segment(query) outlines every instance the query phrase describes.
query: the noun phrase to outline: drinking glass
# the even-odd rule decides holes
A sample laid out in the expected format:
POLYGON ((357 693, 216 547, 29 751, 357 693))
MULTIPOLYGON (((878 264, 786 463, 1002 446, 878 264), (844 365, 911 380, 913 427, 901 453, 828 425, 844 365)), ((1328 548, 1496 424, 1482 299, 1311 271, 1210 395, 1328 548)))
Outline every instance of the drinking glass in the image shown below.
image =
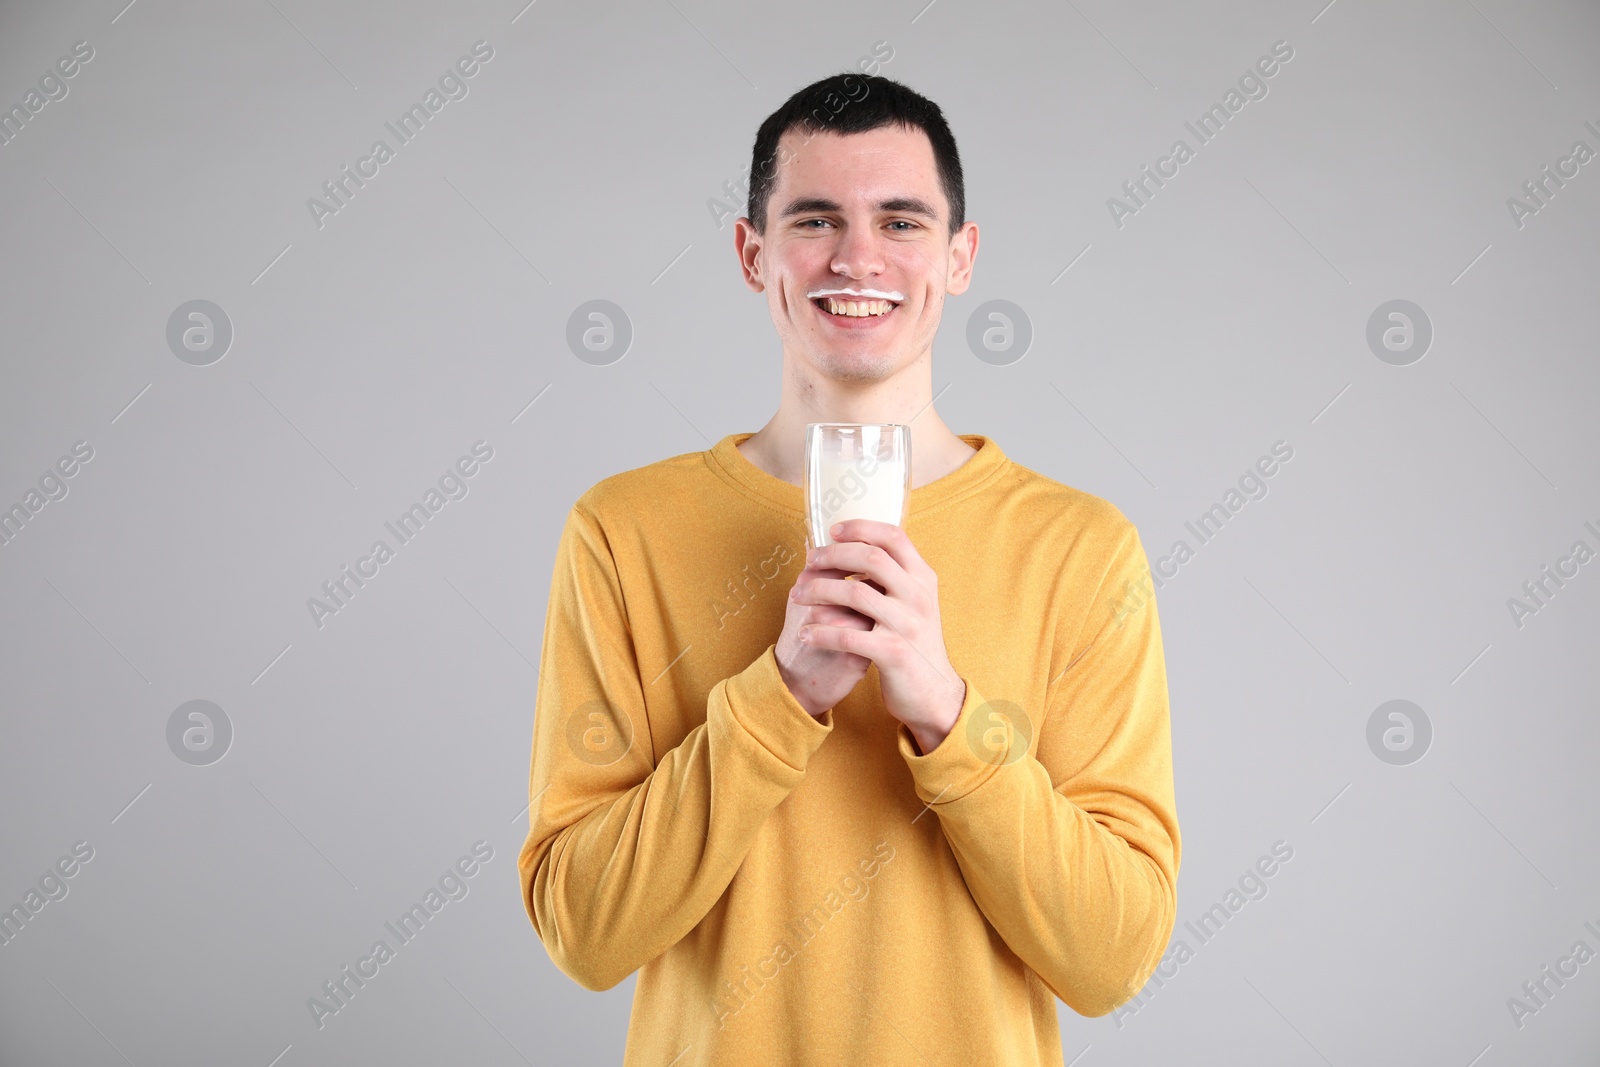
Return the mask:
POLYGON ((811 423, 806 426, 803 482, 809 547, 822 547, 835 542, 828 532, 833 524, 851 518, 873 519, 903 527, 909 507, 911 472, 911 437, 909 424, 811 423))

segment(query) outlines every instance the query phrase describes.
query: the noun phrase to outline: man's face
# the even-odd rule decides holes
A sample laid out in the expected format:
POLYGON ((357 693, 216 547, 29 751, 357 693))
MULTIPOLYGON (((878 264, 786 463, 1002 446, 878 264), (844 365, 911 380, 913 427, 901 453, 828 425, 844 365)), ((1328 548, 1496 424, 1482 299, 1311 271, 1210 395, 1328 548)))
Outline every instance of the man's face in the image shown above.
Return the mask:
POLYGON ((942 191, 930 142, 922 130, 892 126, 846 135, 789 131, 780 138, 778 174, 768 205, 766 235, 757 235, 748 220, 740 219, 736 241, 751 289, 767 292, 770 310, 785 349, 836 381, 871 382, 885 380, 929 350, 942 313, 944 295, 965 292, 977 243, 975 224, 967 223, 954 239, 948 237, 949 207, 942 191))

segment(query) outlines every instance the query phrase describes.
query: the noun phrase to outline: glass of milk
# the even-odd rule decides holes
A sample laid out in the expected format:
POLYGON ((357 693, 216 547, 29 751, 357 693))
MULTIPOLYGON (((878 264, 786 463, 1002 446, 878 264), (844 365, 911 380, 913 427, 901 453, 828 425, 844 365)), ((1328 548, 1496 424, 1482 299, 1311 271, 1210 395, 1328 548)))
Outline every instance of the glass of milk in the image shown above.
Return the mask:
POLYGON ((909 424, 811 423, 806 426, 803 483, 807 517, 808 547, 820 547, 834 543, 829 531, 833 524, 847 519, 866 518, 903 526, 909 504, 911 473, 911 437, 909 424))

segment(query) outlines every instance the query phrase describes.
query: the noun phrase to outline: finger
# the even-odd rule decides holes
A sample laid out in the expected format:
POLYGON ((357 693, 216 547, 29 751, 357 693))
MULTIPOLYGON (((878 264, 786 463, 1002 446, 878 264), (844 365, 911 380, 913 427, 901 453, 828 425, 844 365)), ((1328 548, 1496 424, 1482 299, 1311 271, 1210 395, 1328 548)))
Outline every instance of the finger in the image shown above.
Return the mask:
POLYGON ((819 578, 845 578, 854 572, 836 567, 824 566, 815 566, 808 564, 796 578, 795 585, 799 585, 804 581, 819 578))
POLYGON ((824 625, 811 625, 801 628, 800 639, 804 647, 855 654, 876 662, 886 651, 885 645, 888 638, 886 632, 877 630, 867 631, 824 625))
POLYGON ((911 609, 905 602, 896 600, 873 588, 868 582, 852 581, 841 579, 816 579, 796 588, 796 599, 801 603, 821 605, 838 605, 852 609, 873 620, 898 629, 911 617, 911 609))
POLYGON ((829 569, 818 569, 803 574, 789 590, 788 599, 793 603, 800 604, 810 614, 802 617, 804 622, 820 622, 832 624, 844 624, 859 628, 871 628, 877 621, 849 606, 835 603, 819 603, 807 593, 809 583, 821 577, 840 579, 847 577, 847 572, 829 569))
POLYGON ((802 571, 789 591, 790 599, 798 600, 813 583, 822 580, 844 580, 849 578, 852 572, 834 568, 821 568, 802 571))
POLYGON ((874 620, 852 609, 836 605, 806 605, 809 615, 804 618, 802 625, 813 623, 848 626, 859 629, 869 629, 876 624, 874 620))
POLYGON ((913 544, 902 526, 869 519, 843 519, 841 533, 834 536, 836 541, 872 544, 886 552, 905 573, 924 579, 933 573, 913 544))
POLYGON ((840 571, 846 574, 862 574, 875 583, 879 591, 901 600, 909 600, 913 597, 917 583, 891 554, 879 546, 859 541, 838 543, 813 550, 807 566, 840 571))

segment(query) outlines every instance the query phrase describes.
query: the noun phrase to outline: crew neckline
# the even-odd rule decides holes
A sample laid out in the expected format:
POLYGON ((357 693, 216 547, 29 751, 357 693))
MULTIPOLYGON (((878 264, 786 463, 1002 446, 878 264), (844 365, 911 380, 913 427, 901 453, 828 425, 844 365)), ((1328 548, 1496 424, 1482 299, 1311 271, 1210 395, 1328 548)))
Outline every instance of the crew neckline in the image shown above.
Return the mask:
MULTIPOLYGON (((737 446, 753 436, 753 431, 726 435, 704 454, 711 469, 745 495, 752 496, 800 520, 804 520, 805 512, 802 488, 770 474, 744 455, 737 446)), ((977 492, 1000 476, 1011 463, 996 441, 982 434, 958 434, 960 438, 976 451, 957 469, 925 485, 911 489, 908 516, 913 516, 977 492)))

